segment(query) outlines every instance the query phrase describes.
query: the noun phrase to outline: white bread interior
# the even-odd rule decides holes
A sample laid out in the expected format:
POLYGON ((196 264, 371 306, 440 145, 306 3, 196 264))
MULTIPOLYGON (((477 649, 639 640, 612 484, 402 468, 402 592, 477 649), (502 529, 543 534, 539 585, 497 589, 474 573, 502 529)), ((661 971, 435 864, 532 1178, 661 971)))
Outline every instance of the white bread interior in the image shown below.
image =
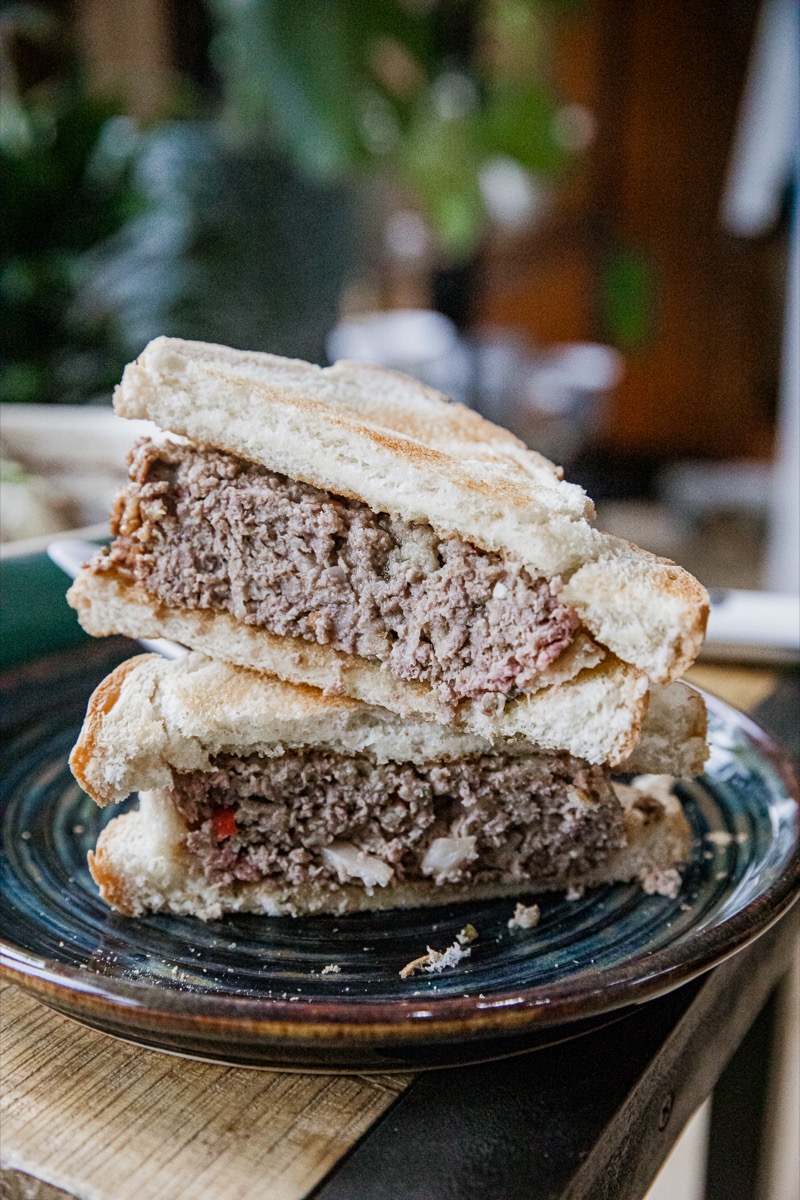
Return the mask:
POLYGON ((652 807, 646 818, 633 804, 637 792, 620 788, 628 845, 615 853, 599 867, 556 883, 550 880, 441 886, 431 882, 402 882, 369 889, 351 884, 291 886, 270 881, 223 886, 208 882, 184 846, 185 827, 169 800, 158 791, 140 793, 140 809, 114 818, 101 833, 95 852, 89 855, 90 870, 105 902, 129 917, 162 911, 214 920, 226 913, 247 912, 270 916, 333 913, 444 904, 460 900, 477 900, 640 879, 673 869, 689 860, 690 829, 677 799, 658 790, 659 814, 652 807))
MULTIPOLYGON (((326 696, 315 688, 295 686, 194 653, 169 661, 157 655, 140 655, 121 664, 97 688, 90 699, 84 725, 69 762, 81 786, 101 805, 122 800, 133 791, 169 788, 173 771, 208 770, 210 756, 221 753, 278 755, 288 748, 322 746, 343 753, 368 752, 378 760, 421 763, 504 747, 527 749, 528 742, 485 739, 473 733, 453 731, 418 717, 407 717, 342 697, 326 696)), ((659 723, 638 749, 635 770, 656 773, 697 773, 705 757, 705 708, 700 697, 682 684, 672 684, 669 697, 654 707, 659 723), (678 754, 672 752, 671 728, 684 735, 691 727, 699 744, 694 762, 686 761, 683 737, 678 754), (655 752, 647 752, 648 740, 655 752)), ((589 718, 574 711, 575 724, 584 729, 589 718)))
POLYGON ((266 354, 162 337, 154 340, 126 370, 115 394, 115 410, 124 417, 150 419, 165 430, 225 450, 317 487, 359 499, 375 511, 388 512, 410 521, 426 520, 441 534, 455 534, 485 549, 502 552, 528 566, 534 574, 566 580, 565 598, 577 609, 588 631, 615 654, 663 683, 679 677, 695 658, 704 634, 709 605, 706 590, 686 571, 592 527, 593 507, 581 488, 563 481, 560 470, 505 431, 412 379, 373 366, 341 362, 327 369, 266 354))
POLYGON ((707 708, 702 694, 688 684, 676 682, 670 685, 653 685, 649 693, 649 704, 644 724, 642 737, 619 769, 625 773, 640 774, 665 774, 685 778, 689 778, 700 773, 709 755, 707 739, 707 708))

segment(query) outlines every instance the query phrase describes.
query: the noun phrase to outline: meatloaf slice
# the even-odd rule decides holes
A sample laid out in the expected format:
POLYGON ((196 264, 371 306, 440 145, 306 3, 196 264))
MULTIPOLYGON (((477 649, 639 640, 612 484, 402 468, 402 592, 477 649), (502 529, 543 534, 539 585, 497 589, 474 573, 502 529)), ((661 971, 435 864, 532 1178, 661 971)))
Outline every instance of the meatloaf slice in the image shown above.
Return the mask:
POLYGON ((501 707, 507 697, 535 689, 537 678, 564 653, 580 624, 576 613, 559 599, 560 581, 533 577, 523 565, 454 537, 440 537, 428 523, 411 524, 391 515, 374 513, 361 502, 328 493, 218 450, 145 439, 131 453, 129 486, 119 501, 112 524, 116 539, 108 553, 94 560, 94 570, 117 569, 167 606, 229 612, 242 621, 281 636, 298 637, 385 664, 397 679, 430 683, 442 705, 451 711, 462 699, 481 699, 489 710, 501 707))
POLYGON ((315 881, 323 885, 358 879, 368 888, 402 880, 432 880, 437 883, 546 880, 553 882, 599 865, 611 852, 626 844, 621 810, 605 768, 587 764, 564 753, 484 753, 420 765, 377 762, 366 754, 347 755, 320 748, 304 748, 273 757, 218 755, 209 770, 174 774, 170 798, 187 825, 186 845, 210 881, 222 884, 273 879, 296 886, 315 881))

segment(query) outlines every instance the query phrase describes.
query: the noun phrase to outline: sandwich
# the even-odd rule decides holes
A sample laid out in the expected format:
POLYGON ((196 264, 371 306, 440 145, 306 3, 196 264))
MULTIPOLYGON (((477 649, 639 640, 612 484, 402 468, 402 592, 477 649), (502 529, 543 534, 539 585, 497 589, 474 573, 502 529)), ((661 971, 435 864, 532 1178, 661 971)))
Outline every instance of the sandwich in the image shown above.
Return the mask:
POLYGON ((146 654, 122 663, 94 692, 70 764, 79 784, 102 807, 139 791, 139 807, 109 821, 88 861, 105 901, 124 914, 166 911, 213 920, 228 912, 252 912, 272 916, 392 908, 549 891, 639 879, 648 890, 675 891, 677 868, 688 858, 690 832, 679 802, 664 785, 663 771, 684 767, 693 733, 695 761, 703 760, 703 704, 690 688, 675 683, 651 706, 634 757, 620 766, 628 774, 656 769, 658 776, 613 781, 610 768, 560 750, 548 750, 519 737, 493 738, 286 682, 192 652, 173 661, 146 654))
POLYGON ((328 368, 195 342, 159 337, 126 369, 113 401, 120 416, 155 421, 163 436, 141 441, 131 454, 129 483, 112 516, 113 543, 87 563, 68 595, 88 633, 169 638, 213 658, 384 709, 413 722, 421 718, 490 743, 520 736, 541 750, 562 751, 596 765, 621 763, 636 750, 651 705, 671 705, 669 689, 695 658, 704 632, 709 600, 703 587, 682 568, 594 528, 592 502, 553 465, 508 433, 412 379, 371 366, 342 362, 328 368))
POLYGON ((208 918, 235 911, 296 915, 430 904, 640 879, 648 889, 672 890, 689 848, 689 826, 667 782, 700 771, 707 754, 703 699, 676 679, 695 657, 704 632, 709 598, 697 581, 676 565, 595 530, 589 498, 554 466, 505 431, 409 378, 349 362, 325 369, 273 356, 159 337, 125 372, 114 401, 119 415, 152 420, 161 432, 136 444, 129 459, 129 480, 111 519, 114 540, 84 567, 68 595, 88 633, 172 638, 191 651, 174 662, 146 655, 119 666, 94 693, 70 764, 81 786, 102 806, 139 793, 139 808, 112 819, 101 835, 89 866, 105 900, 125 914, 164 910, 208 918))

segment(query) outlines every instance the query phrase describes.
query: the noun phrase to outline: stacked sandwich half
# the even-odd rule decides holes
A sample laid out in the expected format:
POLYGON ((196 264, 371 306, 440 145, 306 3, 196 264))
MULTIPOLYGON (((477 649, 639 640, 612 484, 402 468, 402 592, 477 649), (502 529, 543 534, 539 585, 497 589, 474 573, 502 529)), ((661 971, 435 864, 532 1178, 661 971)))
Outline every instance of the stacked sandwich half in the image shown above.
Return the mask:
POLYGON ((614 880, 667 878, 688 854, 688 827, 676 800, 641 774, 688 775, 700 771, 706 754, 704 705, 695 692, 675 680, 693 661, 703 636, 708 596, 685 570, 594 529, 592 503, 552 465, 509 434, 410 379, 367 366, 341 363, 326 369, 274 357, 161 337, 127 368, 114 400, 118 414, 153 421, 164 433, 134 447, 128 485, 113 514, 114 541, 85 567, 68 595, 89 633, 171 638, 192 652, 174 661, 144 655, 120 666, 95 692, 71 763, 79 781, 101 805, 140 791, 140 808, 108 824, 90 864, 105 899, 125 913, 164 909, 207 917, 231 910, 302 913, 434 903, 460 897, 520 894, 614 880), (611 773, 637 776, 629 787, 611 773))

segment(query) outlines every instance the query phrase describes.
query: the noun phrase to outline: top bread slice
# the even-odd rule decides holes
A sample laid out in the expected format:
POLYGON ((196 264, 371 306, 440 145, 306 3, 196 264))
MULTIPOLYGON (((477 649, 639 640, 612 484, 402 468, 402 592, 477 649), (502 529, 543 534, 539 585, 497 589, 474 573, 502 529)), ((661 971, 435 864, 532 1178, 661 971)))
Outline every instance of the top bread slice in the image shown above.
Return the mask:
POLYGON ((341 361, 328 369, 267 354, 163 337, 154 340, 125 371, 114 398, 116 412, 125 417, 150 419, 166 431, 229 452, 316 487, 362 501, 374 511, 391 513, 408 521, 426 521, 442 534, 456 535, 484 549, 503 553, 527 566, 533 575, 564 579, 563 595, 598 642, 660 683, 675 679, 693 662, 703 638, 708 611, 708 593, 686 570, 592 527, 593 506, 582 489, 563 480, 562 471, 507 432, 410 378, 372 366, 341 361))
MULTIPOLYGON (((91 697, 81 734, 69 762, 81 786, 101 805, 123 799, 134 790, 169 788, 172 771, 208 770, 211 756, 222 753, 276 755, 291 747, 322 746, 344 754, 368 753, 379 761, 426 762, 503 749, 513 753, 532 749, 526 740, 482 737, 471 733, 454 731, 418 717, 403 718, 387 710, 342 697, 327 696, 315 688, 294 685, 194 653, 170 662, 157 655, 140 655, 121 664, 102 682, 91 697)), ((706 714, 702 697, 682 683, 654 689, 657 699, 632 758, 620 765, 623 772, 685 774, 701 771, 706 755, 706 714)))

